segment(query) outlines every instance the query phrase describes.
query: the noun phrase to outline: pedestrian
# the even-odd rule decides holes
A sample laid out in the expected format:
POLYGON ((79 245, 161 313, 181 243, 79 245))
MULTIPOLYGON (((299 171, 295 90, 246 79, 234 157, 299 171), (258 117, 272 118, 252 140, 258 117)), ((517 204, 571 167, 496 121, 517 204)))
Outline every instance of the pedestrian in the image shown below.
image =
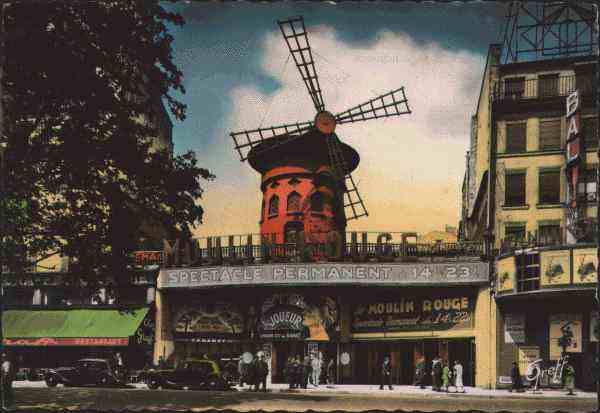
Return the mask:
POLYGON ((449 366, 445 363, 441 363, 443 364, 442 371, 442 390, 446 392, 448 392, 449 384, 450 384, 451 372, 449 366))
POLYGON ((569 363, 567 358, 563 371, 564 379, 565 383, 565 387, 568 391, 567 395, 575 395, 573 391, 574 390, 575 382, 575 370, 573 366, 569 363))
POLYGON ((327 370, 327 381, 329 385, 334 384, 335 380, 335 367, 334 360, 335 359, 331 358, 328 363, 327 370))
POLYGON ((390 390, 393 390, 391 383, 391 378, 392 368, 389 356, 386 356, 382 364, 380 375, 381 373, 380 380, 380 390, 383 390, 385 385, 387 384, 390 390))
POLYGON ((459 360, 455 360, 454 363, 454 373, 453 371, 454 386, 457 392, 461 393, 465 393, 463 382, 463 367, 459 360))
POLYGON ((307 389, 308 383, 309 378, 311 374, 311 361, 309 356, 305 356, 302 365, 302 387, 303 389, 307 389))
POLYGON ((425 361, 423 357, 420 357, 417 362, 415 368, 415 380, 414 385, 418 385, 421 389, 425 389, 424 381, 425 377, 425 370, 426 366, 425 361))
POLYGON ((256 374, 255 391, 259 391, 262 383, 262 391, 267 392, 267 386, 266 382, 269 371, 268 364, 264 359, 264 355, 262 352, 257 355, 256 368, 256 374))
POLYGON ((294 361, 292 356, 288 357, 288 358, 284 368, 284 374, 285 378, 288 383, 290 389, 294 388, 293 387, 293 363, 294 361))
POLYGON ((292 388, 295 389, 299 387, 301 382, 300 378, 301 374, 301 368, 300 357, 297 355, 294 359, 292 365, 291 373, 292 375, 292 388))
POLYGON ((433 359, 432 366, 432 382, 433 380, 432 389, 435 391, 440 391, 441 389, 441 378, 442 372, 441 359, 437 356, 433 359))
POLYGON ((521 392, 522 390, 522 382, 521 375, 517 361, 512 363, 511 374, 511 388, 508 392, 514 392, 512 391, 521 392))
POLYGON ((311 362, 311 379, 313 386, 318 387, 319 387, 319 377, 321 373, 321 361, 319 357, 319 353, 316 353, 312 359, 311 362))
POLYGON ((244 361, 243 356, 240 356, 238 363, 238 365, 239 383, 240 387, 244 387, 246 377, 246 369, 247 365, 244 361))
POLYGON ((1 368, 2 389, 2 410, 9 410, 14 408, 14 394, 12 386, 12 383, 15 377, 15 372, 13 364, 10 359, 7 353, 3 352, 1 355, 1 368))

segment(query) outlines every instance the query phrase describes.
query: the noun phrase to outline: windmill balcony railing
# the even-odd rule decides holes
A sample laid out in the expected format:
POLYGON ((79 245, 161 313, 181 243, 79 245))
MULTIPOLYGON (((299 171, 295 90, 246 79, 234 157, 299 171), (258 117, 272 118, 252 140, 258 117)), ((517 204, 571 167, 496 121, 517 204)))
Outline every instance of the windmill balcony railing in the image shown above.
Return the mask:
MULTIPOLYGON (((334 240, 290 242, 272 242, 269 237, 258 237, 237 243, 230 237, 213 237, 195 240, 197 243, 190 255, 189 266, 228 265, 246 265, 266 263, 298 263, 321 262, 412 262, 425 261, 436 262, 473 260, 477 261, 486 259, 485 243, 480 241, 460 242, 440 242, 428 243, 401 241, 380 238, 377 242, 361 239, 332 241, 334 240), (222 238, 226 241, 228 245, 221 245, 222 238)), ((172 262, 164 262, 163 266, 173 266, 172 262)))
MULTIPOLYGON (((557 97, 565 97, 572 93, 577 87, 576 76, 570 75, 566 76, 560 76, 549 79, 528 79, 519 81, 515 81, 511 79, 504 79, 497 83, 493 92, 493 99, 496 101, 519 101, 557 97)), ((586 94, 591 92, 591 87, 580 86, 581 92, 586 94)))

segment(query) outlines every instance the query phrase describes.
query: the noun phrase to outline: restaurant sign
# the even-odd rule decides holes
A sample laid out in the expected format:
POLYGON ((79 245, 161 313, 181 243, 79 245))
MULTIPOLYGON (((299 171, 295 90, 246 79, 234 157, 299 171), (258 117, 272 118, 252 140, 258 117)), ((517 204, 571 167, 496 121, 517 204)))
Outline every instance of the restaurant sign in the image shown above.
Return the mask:
POLYGON ((467 262, 442 264, 435 263, 393 264, 357 264, 347 263, 305 264, 271 264, 235 267, 231 266, 169 269, 161 269, 158 284, 159 288, 187 288, 218 287, 236 285, 313 285, 336 284, 363 285, 411 285, 470 284, 487 283, 489 279, 488 264, 481 262, 467 262))
POLYGON ((4 345, 9 346, 112 346, 128 346, 129 342, 129 338, 52 338, 45 337, 41 338, 5 338, 3 341, 4 345))
POLYGON ((404 297, 394 301, 378 302, 356 305, 353 312, 352 333, 390 332, 405 331, 442 330, 453 328, 469 328, 473 326, 474 298, 469 296, 440 296, 436 297, 422 297, 418 298, 404 297))

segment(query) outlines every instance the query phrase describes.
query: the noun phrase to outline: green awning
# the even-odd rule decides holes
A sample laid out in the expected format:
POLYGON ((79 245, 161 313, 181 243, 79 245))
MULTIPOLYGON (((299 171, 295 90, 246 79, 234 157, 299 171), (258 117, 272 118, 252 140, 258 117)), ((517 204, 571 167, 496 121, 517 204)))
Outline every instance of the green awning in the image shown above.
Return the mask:
POLYGON ((8 339, 33 338, 128 338, 134 334, 149 311, 148 307, 121 311, 114 309, 83 309, 61 310, 8 310, 3 312, 2 320, 3 338, 8 339))

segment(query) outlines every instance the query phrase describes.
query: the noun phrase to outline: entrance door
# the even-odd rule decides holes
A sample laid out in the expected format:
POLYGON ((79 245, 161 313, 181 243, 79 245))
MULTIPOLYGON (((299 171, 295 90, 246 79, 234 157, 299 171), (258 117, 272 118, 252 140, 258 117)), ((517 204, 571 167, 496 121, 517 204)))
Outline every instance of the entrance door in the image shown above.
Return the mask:
POLYGON ((287 379, 285 375, 285 369, 289 357, 294 357, 298 356, 303 357, 306 353, 306 343, 294 341, 282 342, 273 343, 273 347, 275 356, 275 360, 274 371, 272 371, 272 382, 277 383, 286 383, 287 379))

